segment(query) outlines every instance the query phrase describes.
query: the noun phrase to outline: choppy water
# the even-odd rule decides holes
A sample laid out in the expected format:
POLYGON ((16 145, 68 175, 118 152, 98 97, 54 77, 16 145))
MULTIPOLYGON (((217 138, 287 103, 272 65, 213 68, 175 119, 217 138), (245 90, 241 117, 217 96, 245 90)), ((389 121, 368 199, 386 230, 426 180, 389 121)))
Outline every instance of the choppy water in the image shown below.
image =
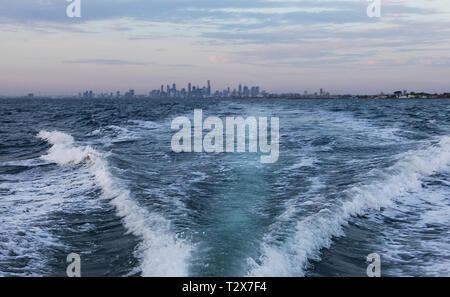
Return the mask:
POLYGON ((203 100, 160 100, 2 99, 0 106, 0 276, 65 276, 67 254, 74 252, 81 254, 83 276, 364 276, 366 272, 366 256, 374 252, 381 255, 383 276, 450 275, 450 100, 365 101, 361 100, 245 100, 227 101, 203 100), (170 128, 171 120, 177 116, 193 116, 194 108, 202 108, 205 116, 277 116, 280 120, 280 157, 276 164, 262 164, 256 154, 218 154, 172 153, 170 142, 173 132, 170 128))

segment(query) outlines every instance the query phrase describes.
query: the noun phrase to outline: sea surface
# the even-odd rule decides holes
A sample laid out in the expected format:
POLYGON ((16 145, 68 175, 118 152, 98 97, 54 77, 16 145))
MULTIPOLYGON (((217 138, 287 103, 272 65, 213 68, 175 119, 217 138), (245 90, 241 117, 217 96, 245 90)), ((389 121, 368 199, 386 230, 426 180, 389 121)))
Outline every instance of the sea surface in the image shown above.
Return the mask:
POLYGON ((72 252, 81 255, 81 276, 365 276, 368 263, 365 257, 374 252, 381 256, 381 276, 450 276, 450 100, 317 100, 107 99, 0 99, 0 276, 65 276, 67 267, 66 256, 72 252), (278 117, 280 121, 280 155, 277 163, 261 164, 258 153, 174 153, 170 145, 172 136, 171 121, 178 116, 193 117, 194 109, 202 109, 204 116, 278 117))

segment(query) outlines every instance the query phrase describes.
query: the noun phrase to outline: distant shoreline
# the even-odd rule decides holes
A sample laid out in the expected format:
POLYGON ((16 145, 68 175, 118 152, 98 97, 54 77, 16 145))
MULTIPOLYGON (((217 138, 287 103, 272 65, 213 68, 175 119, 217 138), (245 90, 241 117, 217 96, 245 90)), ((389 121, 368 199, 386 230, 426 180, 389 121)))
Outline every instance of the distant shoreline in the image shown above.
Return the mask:
POLYGON ((306 96, 308 97, 301 96, 277 95, 262 97, 213 97, 215 96, 207 97, 157 97, 141 95, 137 95, 132 97, 96 97, 88 98, 90 97, 67 96, 0 96, 0 99, 74 99, 97 100, 101 99, 116 100, 136 99, 169 100, 236 100, 265 100, 269 99, 276 100, 281 100, 285 99, 294 100, 394 100, 398 101, 413 100, 450 99, 450 94, 444 94, 442 95, 419 96, 411 97, 402 97, 388 96, 366 95, 357 96, 355 95, 341 95, 325 97, 306 96))

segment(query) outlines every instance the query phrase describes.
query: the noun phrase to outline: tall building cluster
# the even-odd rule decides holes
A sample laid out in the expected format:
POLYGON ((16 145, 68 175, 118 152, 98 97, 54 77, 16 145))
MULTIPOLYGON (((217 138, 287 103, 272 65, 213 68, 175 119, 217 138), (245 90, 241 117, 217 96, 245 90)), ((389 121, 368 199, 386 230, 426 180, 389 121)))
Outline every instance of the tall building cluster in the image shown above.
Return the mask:
POLYGON ((221 91, 219 90, 212 92, 211 83, 208 79, 206 86, 195 86, 191 84, 193 83, 188 83, 187 88, 177 89, 176 84, 168 85, 167 86, 161 85, 160 89, 152 90, 149 94, 150 97, 155 97, 159 98, 163 97, 178 98, 190 98, 188 97, 200 98, 219 97, 223 98, 228 97, 251 98, 262 97, 266 93, 260 91, 260 87, 256 86, 250 87, 239 84, 238 88, 233 90, 229 87, 221 91))
POLYGON ((190 81, 186 87, 179 89, 175 83, 165 85, 161 85, 159 89, 155 89, 151 91, 146 95, 136 95, 134 88, 122 94, 119 90, 115 93, 99 93, 97 94, 90 90, 77 94, 81 98, 143 98, 147 97, 154 98, 245 98, 326 98, 333 97, 322 88, 317 92, 310 94, 306 91, 302 94, 294 93, 283 93, 279 94, 271 93, 270 94, 263 90, 261 90, 259 86, 248 86, 240 83, 237 87, 232 89, 228 86, 226 89, 213 91, 210 80, 207 81, 205 86, 193 85, 190 81))
POLYGON ((160 89, 153 90, 149 93, 150 97, 166 97, 175 98, 198 97, 211 97, 211 85, 208 79, 207 86, 202 87, 198 86, 193 86, 190 82, 186 88, 178 89, 175 83, 172 84, 172 86, 168 85, 161 85, 160 89))

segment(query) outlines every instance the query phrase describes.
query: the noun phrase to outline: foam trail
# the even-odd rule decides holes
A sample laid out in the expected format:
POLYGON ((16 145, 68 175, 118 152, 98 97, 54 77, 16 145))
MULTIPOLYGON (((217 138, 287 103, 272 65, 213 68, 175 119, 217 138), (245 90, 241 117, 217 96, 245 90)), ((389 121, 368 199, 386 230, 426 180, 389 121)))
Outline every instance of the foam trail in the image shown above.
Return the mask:
POLYGON ((397 163, 387 170, 375 172, 379 179, 374 183, 351 188, 344 195, 348 198, 334 209, 325 209, 298 222, 293 236, 282 244, 273 243, 270 234, 266 235, 262 248, 262 256, 256 262, 253 258, 248 259, 250 269, 249 276, 304 276, 310 260, 320 260, 320 249, 330 247, 333 237, 344 235, 343 228, 348 222, 351 217, 363 214, 370 209, 378 209, 392 205, 396 197, 412 192, 420 190, 422 185, 421 178, 443 170, 447 170, 450 164, 450 136, 442 136, 437 144, 421 150, 411 151, 404 154, 397 163))
POLYGON ((137 256, 141 262, 140 268, 143 276, 187 276, 187 261, 191 252, 191 247, 188 243, 174 235, 170 229, 170 221, 158 214, 142 208, 131 199, 128 191, 118 186, 118 182, 111 175, 103 155, 89 146, 76 146, 72 136, 62 132, 55 131, 51 132, 41 131, 37 136, 53 145, 49 150, 47 155, 41 156, 44 160, 62 165, 82 164, 88 168, 96 183, 102 190, 103 198, 109 199, 116 209, 118 216, 122 217, 124 225, 129 232, 140 238, 141 242, 137 250, 137 256))

